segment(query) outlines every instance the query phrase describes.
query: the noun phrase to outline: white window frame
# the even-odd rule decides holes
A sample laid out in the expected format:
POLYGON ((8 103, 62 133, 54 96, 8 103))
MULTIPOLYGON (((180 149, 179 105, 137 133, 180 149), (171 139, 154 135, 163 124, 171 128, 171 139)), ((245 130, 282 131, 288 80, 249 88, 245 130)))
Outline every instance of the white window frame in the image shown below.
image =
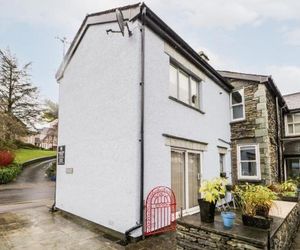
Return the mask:
POLYGON ((241 180, 261 180, 261 175, 260 162, 260 158, 259 145, 257 144, 239 144, 241 145, 237 145, 237 161, 238 179, 241 180), (256 176, 248 176, 242 175, 241 160, 240 156, 241 148, 245 148, 243 147, 255 147, 256 159, 257 160, 251 162, 256 162, 257 172, 256 170, 257 174, 256 176))
POLYGON ((300 124, 300 122, 296 122, 296 123, 294 121, 294 115, 296 114, 300 114, 300 113, 293 113, 289 114, 286 114, 285 117, 285 126, 286 136, 296 136, 300 135, 300 133, 295 133, 295 124, 298 124, 300 124), (288 123, 287 115, 288 117, 288 115, 292 115, 293 117, 293 121, 292 123, 288 123), (293 125, 293 129, 294 133, 289 133, 288 125, 293 125))
POLYGON ((245 120, 245 103, 244 92, 244 88, 236 90, 235 90, 230 93, 230 103, 231 117, 231 121, 240 121, 245 120), (235 106, 239 106, 242 105, 243 107, 243 117, 234 119, 233 116, 233 107, 235 106), (242 103, 236 104, 232 104, 232 94, 236 92, 239 92, 241 94, 242 98, 242 103))
POLYGON ((169 95, 172 97, 183 103, 188 105, 193 108, 200 110, 201 110, 202 106, 202 92, 201 83, 202 81, 198 79, 191 74, 189 73, 185 70, 173 63, 170 63, 169 66, 175 68, 177 71, 177 91, 176 96, 169 95), (179 73, 181 73, 188 77, 189 81, 188 86, 189 90, 189 102, 187 103, 179 98, 179 73), (191 80, 194 80, 197 84, 197 90, 196 90, 198 97, 198 102, 196 106, 193 106, 192 102, 191 89, 191 80))
POLYGON ((192 207, 188 207, 189 201, 189 181, 188 174, 189 172, 188 155, 190 153, 198 154, 200 157, 198 178, 200 179, 200 186, 201 186, 203 181, 202 176, 203 170, 202 172, 203 166, 203 151, 184 149, 173 147, 171 147, 171 151, 177 152, 184 153, 185 157, 185 166, 184 173, 185 187, 184 185, 185 193, 185 197, 186 209, 176 212, 176 218, 180 218, 183 216, 191 215, 199 212, 199 206, 192 207))

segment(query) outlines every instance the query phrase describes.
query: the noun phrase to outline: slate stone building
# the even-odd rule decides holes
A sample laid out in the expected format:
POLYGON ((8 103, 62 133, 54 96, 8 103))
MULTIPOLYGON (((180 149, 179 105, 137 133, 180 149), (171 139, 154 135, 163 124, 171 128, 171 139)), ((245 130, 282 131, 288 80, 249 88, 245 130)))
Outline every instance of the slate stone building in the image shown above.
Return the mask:
POLYGON ((227 79, 234 88, 230 98, 231 120, 232 176, 233 183, 248 182, 268 183, 277 182, 283 180, 284 176, 282 154, 282 145, 281 141, 282 135, 282 122, 283 112, 286 108, 285 101, 270 76, 249 74, 225 71, 220 71, 221 75, 227 79))
POLYGON ((300 92, 284 96, 288 109, 285 113, 283 121, 284 121, 283 126, 284 131, 283 146, 284 168, 284 175, 285 179, 294 179, 300 176, 300 92))

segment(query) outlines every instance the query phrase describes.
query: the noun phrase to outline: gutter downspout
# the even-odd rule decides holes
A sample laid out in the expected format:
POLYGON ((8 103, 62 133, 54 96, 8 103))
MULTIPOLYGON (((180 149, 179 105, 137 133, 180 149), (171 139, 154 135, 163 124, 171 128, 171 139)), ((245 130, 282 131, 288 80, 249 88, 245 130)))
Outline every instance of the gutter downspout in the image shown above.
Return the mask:
POLYGON ((281 133, 281 125, 280 116, 281 118, 280 111, 278 98, 276 95, 276 114, 277 120, 276 118, 277 126, 277 137, 278 153, 278 177, 280 183, 282 180, 282 156, 281 133))
POLYGON ((144 239, 144 183, 144 106, 145 100, 144 102, 145 92, 144 86, 145 76, 145 23, 146 7, 142 4, 141 14, 142 26, 140 30, 141 32, 141 80, 140 84, 141 90, 141 109, 140 132, 140 150, 141 154, 140 159, 140 204, 139 208, 140 210, 140 219, 139 224, 136 225, 129 229, 125 232, 125 239, 127 243, 131 232, 139 228, 143 229, 142 230, 142 236, 144 239))

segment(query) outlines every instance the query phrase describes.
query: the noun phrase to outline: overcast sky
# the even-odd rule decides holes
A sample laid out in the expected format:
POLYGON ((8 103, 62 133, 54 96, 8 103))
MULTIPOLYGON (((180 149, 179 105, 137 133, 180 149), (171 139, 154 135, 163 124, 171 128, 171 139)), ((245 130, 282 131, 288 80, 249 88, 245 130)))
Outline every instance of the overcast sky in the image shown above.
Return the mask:
MULTIPOLYGON (((300 0, 294 0, 159 0, 149 0, 145 3, 197 51, 203 50, 208 56, 212 65, 218 69, 272 75, 276 83, 283 94, 300 91, 300 0)), ((1 11, 0 20, 0 49, 9 47, 12 52, 17 55, 21 63, 33 61, 32 74, 34 83, 40 87, 42 97, 57 100, 58 94, 58 88, 54 76, 57 69, 62 59, 62 44, 55 38, 56 36, 65 37, 71 42, 86 14, 133 3, 136 1, 116 0, 0 0, 1 11)))

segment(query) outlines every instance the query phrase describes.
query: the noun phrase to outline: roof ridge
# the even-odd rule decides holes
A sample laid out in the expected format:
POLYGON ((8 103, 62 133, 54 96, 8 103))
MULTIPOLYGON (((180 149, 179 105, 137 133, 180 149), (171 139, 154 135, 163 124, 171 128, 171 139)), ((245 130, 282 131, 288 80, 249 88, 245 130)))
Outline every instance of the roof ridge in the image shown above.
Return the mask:
POLYGON ((219 72, 229 73, 238 74, 250 75, 255 76, 270 77, 270 75, 257 74, 251 73, 247 73, 234 71, 224 70, 216 70, 219 72))

